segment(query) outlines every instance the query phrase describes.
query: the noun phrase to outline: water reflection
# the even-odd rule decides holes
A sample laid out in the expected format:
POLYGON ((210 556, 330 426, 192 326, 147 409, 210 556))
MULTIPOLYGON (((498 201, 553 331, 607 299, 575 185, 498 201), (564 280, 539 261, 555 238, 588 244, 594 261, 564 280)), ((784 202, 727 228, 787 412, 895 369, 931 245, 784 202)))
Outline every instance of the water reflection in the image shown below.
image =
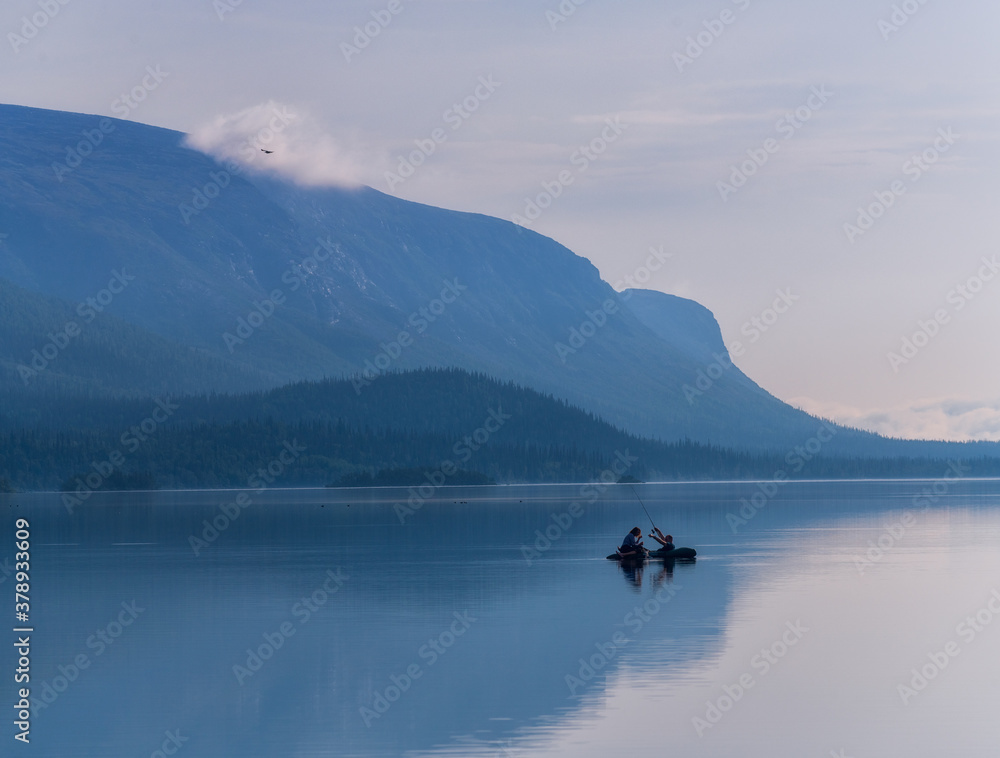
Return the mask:
POLYGON ((699 559, 630 566, 603 559, 635 517, 634 497, 612 491, 548 544, 536 542, 577 493, 576 487, 498 488, 452 492, 400 523, 393 492, 278 491, 265 493, 198 551, 190 537, 203 538, 232 493, 111 494, 69 516, 52 496, 5 497, 0 504, 30 514, 36 536, 37 692, 67 676, 81 653, 89 665, 37 714, 33 746, 38 755, 150 755, 173 729, 185 737, 183 756, 602 755, 623 749, 687 750, 699 755, 825 756, 843 746, 852 755, 931 755, 943 745, 930 728, 962 729, 970 755, 989 755, 998 732, 985 712, 998 693, 997 624, 966 646, 934 687, 902 706, 895 685, 954 636, 954 627, 1000 580, 996 482, 959 484, 862 574, 855 562, 911 502, 916 483, 795 484, 734 535, 726 516, 753 485, 646 485, 640 493, 659 523, 699 552, 699 559), (124 601, 143 609, 101 652, 89 641, 116 619, 124 601), (803 631, 792 645, 789 625, 803 631))
POLYGON ((619 563, 619 569, 624 575, 627 581, 636 592, 641 592, 642 579, 644 568, 644 564, 628 561, 623 561, 619 563))
POLYGON ((641 594, 644 575, 648 572, 654 587, 660 586, 673 581, 674 570, 676 565, 687 566, 692 566, 697 562, 696 557, 686 559, 676 559, 660 560, 652 559, 643 563, 628 561, 622 561, 616 562, 620 571, 626 580, 628 586, 637 593, 641 594))

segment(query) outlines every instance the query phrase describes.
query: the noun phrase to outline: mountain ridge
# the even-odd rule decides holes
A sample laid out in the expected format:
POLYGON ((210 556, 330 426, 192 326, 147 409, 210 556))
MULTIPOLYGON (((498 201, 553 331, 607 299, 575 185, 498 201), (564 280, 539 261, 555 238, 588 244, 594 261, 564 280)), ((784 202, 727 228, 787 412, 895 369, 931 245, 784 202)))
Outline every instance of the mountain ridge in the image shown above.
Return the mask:
MULTIPOLYGON (((775 399, 730 363, 706 387, 697 385, 719 355, 729 359, 713 316, 695 302, 652 291, 615 292, 591 263, 557 242, 504 220, 403 201, 373 189, 307 188, 248 171, 232 177, 198 214, 185 218, 179 208, 222 169, 211 157, 185 147, 183 134, 122 120, 0 105, 0 229, 9 235, 0 248, 0 276, 39 295, 79 304, 103 289, 114 271, 125 270, 135 279, 107 305, 107 313, 160 337, 223 361, 272 387, 296 381, 351 376, 367 379, 387 371, 453 366, 529 386, 569 402, 639 435, 665 439, 690 439, 727 446, 787 448, 811 436, 816 419, 775 399), (72 172, 57 177, 51 164, 64 159, 71 145, 102 124, 107 131, 99 144, 72 172)), ((216 379, 193 377, 204 391, 223 389, 216 379)))

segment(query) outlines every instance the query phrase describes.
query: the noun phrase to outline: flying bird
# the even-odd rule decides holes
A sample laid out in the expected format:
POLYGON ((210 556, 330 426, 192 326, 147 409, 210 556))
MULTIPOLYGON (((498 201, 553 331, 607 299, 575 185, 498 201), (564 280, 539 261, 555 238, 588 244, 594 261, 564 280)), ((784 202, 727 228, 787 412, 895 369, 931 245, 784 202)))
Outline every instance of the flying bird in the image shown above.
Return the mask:
POLYGON ((265 153, 266 154, 271 154, 275 151, 261 148, 261 151, 265 153))

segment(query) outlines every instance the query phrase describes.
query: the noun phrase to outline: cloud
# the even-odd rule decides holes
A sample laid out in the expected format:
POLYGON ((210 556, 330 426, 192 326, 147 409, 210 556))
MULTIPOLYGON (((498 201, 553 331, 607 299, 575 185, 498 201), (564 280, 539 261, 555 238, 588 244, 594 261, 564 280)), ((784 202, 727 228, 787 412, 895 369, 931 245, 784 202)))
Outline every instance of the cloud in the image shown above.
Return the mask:
POLYGON ((366 165, 360 147, 347 147, 322 132, 316 121, 298 109, 273 101, 269 101, 234 113, 219 116, 188 134, 185 144, 189 147, 205 153, 220 161, 234 162, 245 168, 277 175, 301 185, 314 186, 357 186, 362 184, 366 165))
POLYGON ((850 406, 820 401, 805 397, 790 399, 791 404, 808 412, 848 425, 893 437, 957 441, 979 440, 1000 441, 1000 400, 979 401, 962 398, 948 398, 926 399, 909 404, 874 410, 866 410, 850 406))

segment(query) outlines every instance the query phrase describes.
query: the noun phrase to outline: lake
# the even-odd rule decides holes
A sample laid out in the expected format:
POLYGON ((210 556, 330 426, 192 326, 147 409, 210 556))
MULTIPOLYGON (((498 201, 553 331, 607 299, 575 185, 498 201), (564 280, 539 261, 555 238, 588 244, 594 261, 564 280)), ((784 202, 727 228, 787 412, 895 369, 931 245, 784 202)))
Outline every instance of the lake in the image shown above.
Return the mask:
MULTIPOLYGON (((946 472, 936 481, 636 484, 656 525, 699 553, 696 562, 656 563, 630 570, 605 559, 632 526, 651 526, 630 487, 583 485, 443 488, 407 506, 407 490, 272 490, 246 493, 215 491, 98 494, 69 513, 56 494, 0 496, 6 518, 0 530, 0 594, 12 605, 15 519, 26 519, 31 533, 31 745, 23 754, 82 758, 168 755, 255 758, 339 756, 606 756, 617 751, 776 758, 995 756, 1000 735, 1000 523, 1000 482, 946 472)), ((8 707, 17 701, 13 677, 19 658, 9 642, 0 674, 8 707)), ((8 714, 5 741, 17 733, 8 714)))

